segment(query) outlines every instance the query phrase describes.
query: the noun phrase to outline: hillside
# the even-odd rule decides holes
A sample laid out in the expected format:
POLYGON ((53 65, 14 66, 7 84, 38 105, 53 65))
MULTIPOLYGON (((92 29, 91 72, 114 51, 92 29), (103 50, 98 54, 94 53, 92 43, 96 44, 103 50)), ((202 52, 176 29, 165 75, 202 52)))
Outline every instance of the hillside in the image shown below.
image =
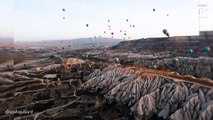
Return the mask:
POLYGON ((87 39, 89 38, 78 38, 80 39, 64 40, 50 40, 34 41, 27 41, 15 42, 15 46, 21 46, 35 48, 35 47, 40 48, 56 48, 56 47, 60 49, 60 48, 64 47, 66 49, 77 49, 90 48, 91 46, 96 47, 105 46, 103 47, 111 46, 115 45, 121 41, 121 39, 117 39, 103 38, 87 39))
POLYGON ((213 48, 213 44, 211 41, 213 40, 208 40, 200 39, 200 42, 199 39, 192 39, 178 40, 177 38, 173 37, 171 38, 151 38, 141 39, 130 41, 123 41, 119 43, 119 44, 112 47, 112 50, 118 52, 131 52, 132 48, 136 49, 139 54, 144 54, 149 53, 147 54, 153 53, 157 54, 162 52, 169 53, 173 56, 189 56, 186 51, 189 49, 193 49, 193 54, 189 55, 192 56, 196 57, 200 56, 204 56, 208 55, 209 56, 213 56, 213 52, 211 51, 207 54, 204 53, 203 50, 204 47, 208 46, 211 48, 213 48))

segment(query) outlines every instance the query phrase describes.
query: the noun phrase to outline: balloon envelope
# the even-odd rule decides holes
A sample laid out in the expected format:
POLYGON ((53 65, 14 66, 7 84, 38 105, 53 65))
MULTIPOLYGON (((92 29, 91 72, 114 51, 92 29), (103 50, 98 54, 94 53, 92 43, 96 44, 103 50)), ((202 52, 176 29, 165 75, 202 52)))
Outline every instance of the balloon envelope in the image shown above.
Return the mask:
POLYGON ((203 51, 207 53, 210 52, 210 47, 206 47, 202 50, 205 50, 203 51))
POLYGON ((192 54, 193 53, 193 49, 189 49, 188 48, 187 53, 192 54))

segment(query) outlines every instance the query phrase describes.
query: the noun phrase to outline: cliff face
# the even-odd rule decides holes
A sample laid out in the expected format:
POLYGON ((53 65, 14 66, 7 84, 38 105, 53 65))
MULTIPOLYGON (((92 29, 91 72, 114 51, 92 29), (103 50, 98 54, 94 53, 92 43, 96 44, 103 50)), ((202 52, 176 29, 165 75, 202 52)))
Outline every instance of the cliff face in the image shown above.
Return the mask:
POLYGON ((201 120, 211 120, 213 117, 213 91, 212 87, 203 86, 202 84, 197 84, 196 81, 189 81, 186 79, 179 79, 175 77, 169 77, 168 75, 158 74, 150 71, 144 70, 139 70, 132 68, 109 67, 102 70, 97 70, 90 74, 86 83, 84 83, 85 89, 93 90, 100 93, 105 95, 105 98, 112 102, 115 101, 119 104, 127 105, 131 111, 130 114, 134 115, 134 118, 139 120, 160 119, 167 119, 172 120, 181 119, 194 120, 198 119, 201 120))
POLYGON ((203 52, 203 48, 207 46, 208 46, 211 48, 213 48, 213 42, 210 42, 213 40, 207 39, 202 39, 191 37, 190 36, 188 37, 179 38, 181 37, 162 38, 151 38, 128 41, 125 41, 121 42, 117 45, 112 47, 112 51, 113 50, 117 52, 132 52, 130 51, 134 48, 136 49, 138 53, 142 54, 146 53, 150 53, 169 52, 170 54, 170 56, 190 56, 194 57, 203 56, 213 56, 213 52, 212 51, 207 54, 203 52), (193 49, 193 54, 187 54, 187 49, 193 49))
POLYGON ((199 79, 192 76, 184 76, 174 72, 142 68, 134 65, 125 67, 118 64, 109 64, 101 62, 85 61, 75 58, 65 58, 58 56, 52 56, 33 60, 23 61, 14 65, 13 69, 9 71, 0 71, 0 115, 1 113, 0 120, 11 119, 21 120, 24 119, 43 119, 41 120, 50 119, 56 120, 75 119, 93 119, 97 120, 104 119, 121 119, 126 120, 139 119, 143 120, 158 119, 178 119, 178 118, 190 120, 211 120, 213 117, 212 105, 213 97, 213 82, 207 79, 199 79), (5 114, 6 109, 15 110, 33 110, 33 113, 27 114, 5 114))
POLYGON ((160 38, 155 38, 143 39, 131 41, 125 41, 121 42, 117 45, 111 48, 111 53, 108 55, 111 57, 116 57, 120 59, 124 65, 128 63, 130 60, 132 64, 150 68, 155 69, 157 69, 175 71, 181 74, 186 75, 191 75, 197 77, 204 77, 208 78, 213 79, 213 65, 212 61, 213 51, 211 50, 208 52, 204 52, 205 45, 206 46, 210 47, 208 48, 213 48, 213 44, 212 40, 208 39, 203 39, 203 38, 199 40, 199 38, 192 36, 188 36, 182 37, 160 38), (194 50, 191 54, 186 51, 190 49, 194 50))

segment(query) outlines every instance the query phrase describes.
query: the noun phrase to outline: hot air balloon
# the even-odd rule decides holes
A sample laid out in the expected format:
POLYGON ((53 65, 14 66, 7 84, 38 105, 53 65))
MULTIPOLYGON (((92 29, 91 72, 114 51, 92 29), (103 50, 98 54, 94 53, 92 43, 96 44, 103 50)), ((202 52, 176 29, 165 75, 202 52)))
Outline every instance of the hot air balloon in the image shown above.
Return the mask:
POLYGON ((153 9, 153 12, 155 12, 155 9, 153 9))
POLYGON ((106 31, 103 32, 106 33, 106 31))
POLYGON ((65 19, 65 17, 62 18, 65 19))
POLYGON ((135 27, 135 25, 132 26, 135 27))
POLYGON ((107 21, 110 22, 110 20, 107 21))
POLYGON ((168 37, 169 37, 169 33, 168 33, 167 29, 163 29, 163 33, 168 37))
POLYGON ((122 32, 122 30, 119 31, 122 32))
POLYGON ((112 37, 114 34, 112 31, 111 33, 112 37))
POLYGON ((123 34, 126 36, 126 33, 123 34))
POLYGON ((176 58, 175 57, 174 62, 179 62, 179 60, 180 59, 176 58))
POLYGON ((126 22, 128 22, 128 19, 126 19, 126 22))
POLYGON ((132 25, 129 26, 132 27, 132 25))
POLYGON ((65 12, 65 8, 63 8, 62 11, 65 12))
POLYGON ((204 47, 203 51, 206 53, 210 52, 211 48, 210 50, 210 47, 206 46, 208 47, 204 47))
POLYGON ((193 49, 188 49, 187 52, 188 54, 192 54, 193 53, 193 49))
POLYGON ((132 48, 132 53, 137 53, 137 49, 136 48, 132 48))
POLYGON ((88 25, 90 24, 86 24, 86 27, 90 26, 88 25))

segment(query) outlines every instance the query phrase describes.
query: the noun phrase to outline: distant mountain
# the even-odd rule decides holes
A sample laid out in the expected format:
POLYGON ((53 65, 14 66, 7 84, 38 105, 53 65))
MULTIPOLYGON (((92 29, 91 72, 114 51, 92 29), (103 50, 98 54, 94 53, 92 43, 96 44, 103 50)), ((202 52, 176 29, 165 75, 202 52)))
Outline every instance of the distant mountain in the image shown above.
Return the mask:
POLYGON ((113 46, 117 44, 122 41, 122 39, 118 39, 104 38, 94 38, 90 39, 86 38, 78 38, 80 39, 63 40, 50 40, 32 41, 20 41, 15 42, 15 46, 29 47, 32 48, 60 48, 64 47, 66 49, 79 49, 93 47, 101 47, 101 46, 105 47, 109 46, 113 46))

